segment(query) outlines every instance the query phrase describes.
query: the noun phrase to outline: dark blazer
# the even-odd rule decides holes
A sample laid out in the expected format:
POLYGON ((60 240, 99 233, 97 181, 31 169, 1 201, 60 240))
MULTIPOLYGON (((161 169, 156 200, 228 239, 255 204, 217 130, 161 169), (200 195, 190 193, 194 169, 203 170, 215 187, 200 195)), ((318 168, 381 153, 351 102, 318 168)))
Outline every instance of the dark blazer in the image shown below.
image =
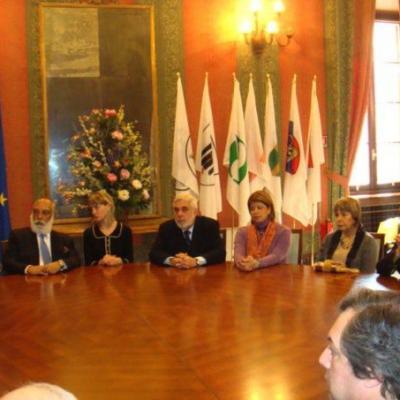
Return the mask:
POLYGON ((376 267, 378 274, 382 275, 383 276, 389 276, 396 272, 400 272, 400 257, 397 257, 396 253, 397 245, 395 245, 387 251, 386 252, 383 258, 378 262, 376 267))
MULTIPOLYGON (((23 274, 27 265, 39 265, 39 252, 36 234, 29 228, 22 228, 11 231, 8 243, 8 248, 3 258, 3 265, 5 272, 13 274, 23 274)), ((55 261, 62 259, 69 270, 80 265, 80 258, 74 246, 73 240, 70 237, 52 230, 51 235, 51 246, 52 260, 55 261)))
POLYGON ((109 254, 114 255, 121 258, 125 264, 133 262, 133 245, 131 229, 127 226, 121 223, 118 223, 114 231, 109 236, 105 236, 95 224, 85 230, 83 235, 84 255, 85 265, 89 265, 98 264, 99 260, 103 258, 106 253, 106 249, 108 248, 110 252, 109 254))
POLYGON ((216 220, 202 216, 196 216, 192 234, 192 240, 189 247, 185 241, 182 231, 177 225, 175 220, 169 220, 160 225, 158 233, 149 255, 150 261, 155 264, 163 264, 166 258, 171 257, 180 252, 188 253, 192 257, 201 256, 205 258, 207 264, 214 264, 224 262, 226 254, 224 244, 219 233, 219 225, 216 220))

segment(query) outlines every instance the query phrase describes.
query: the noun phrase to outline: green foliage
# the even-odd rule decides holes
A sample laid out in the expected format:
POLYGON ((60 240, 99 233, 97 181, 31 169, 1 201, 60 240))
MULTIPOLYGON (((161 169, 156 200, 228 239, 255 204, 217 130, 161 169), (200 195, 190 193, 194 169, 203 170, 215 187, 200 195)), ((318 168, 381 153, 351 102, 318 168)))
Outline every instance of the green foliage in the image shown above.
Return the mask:
POLYGON ((124 109, 122 105, 118 111, 111 109, 93 109, 90 114, 80 116, 79 121, 81 130, 73 134, 67 156, 70 171, 73 177, 73 185, 67 185, 60 182, 58 186, 58 191, 62 196, 67 204, 73 204, 75 213, 79 209, 87 208, 88 196, 93 192, 104 189, 112 196, 115 202, 116 209, 118 214, 137 213, 142 209, 147 208, 151 200, 152 178, 152 169, 149 164, 148 157, 142 148, 141 134, 135 128, 134 123, 124 121, 124 109))

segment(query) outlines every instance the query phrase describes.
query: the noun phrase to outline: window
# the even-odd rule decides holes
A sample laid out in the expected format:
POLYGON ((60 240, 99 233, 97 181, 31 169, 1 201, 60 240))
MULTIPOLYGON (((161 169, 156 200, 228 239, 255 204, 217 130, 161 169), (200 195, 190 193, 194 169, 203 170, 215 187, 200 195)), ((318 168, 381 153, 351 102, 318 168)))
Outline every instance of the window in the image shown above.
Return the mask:
POLYGON ((400 35, 399 22, 391 21, 378 21, 374 23, 373 62, 374 66, 373 77, 373 89, 369 108, 364 122, 356 157, 350 181, 351 190, 352 194, 361 193, 378 193, 399 191, 400 187, 400 35))

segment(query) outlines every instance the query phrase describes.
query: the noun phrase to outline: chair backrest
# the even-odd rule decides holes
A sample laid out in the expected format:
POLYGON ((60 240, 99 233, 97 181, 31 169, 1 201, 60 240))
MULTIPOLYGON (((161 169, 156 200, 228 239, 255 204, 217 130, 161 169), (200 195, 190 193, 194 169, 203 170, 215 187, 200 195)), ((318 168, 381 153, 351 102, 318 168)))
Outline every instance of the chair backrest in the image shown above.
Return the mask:
POLYGON ((1 240, 0 242, 0 246, 1 254, 4 255, 8 248, 8 240, 1 240))
POLYGON ((384 248, 385 240, 385 234, 383 233, 369 232, 374 238, 377 243, 379 250, 378 256, 378 260, 377 261, 383 257, 384 248))
POLYGON ((302 262, 302 247, 303 233, 302 229, 292 229, 291 232, 291 242, 288 255, 288 263, 291 264, 301 264, 302 262))

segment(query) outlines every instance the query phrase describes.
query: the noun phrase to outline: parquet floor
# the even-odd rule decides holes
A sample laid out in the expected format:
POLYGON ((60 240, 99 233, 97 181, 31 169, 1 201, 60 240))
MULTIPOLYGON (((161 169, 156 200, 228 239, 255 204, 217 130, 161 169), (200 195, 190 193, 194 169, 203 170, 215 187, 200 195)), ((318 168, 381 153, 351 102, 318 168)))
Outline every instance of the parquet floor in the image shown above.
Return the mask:
POLYGON ((62 275, 47 277, 4 276, 0 278, 0 393, 30 381, 45 381, 61 385, 74 393, 81 400, 123 399, 158 400, 180 399, 199 400, 258 400, 265 399, 288 400, 320 400, 327 398, 323 369, 318 365, 318 357, 325 344, 326 332, 334 319, 336 303, 354 285, 400 288, 394 279, 378 280, 375 275, 357 278, 353 276, 315 273, 307 266, 278 266, 251 273, 241 273, 228 264, 184 271, 139 264, 115 268, 85 267, 62 275))

